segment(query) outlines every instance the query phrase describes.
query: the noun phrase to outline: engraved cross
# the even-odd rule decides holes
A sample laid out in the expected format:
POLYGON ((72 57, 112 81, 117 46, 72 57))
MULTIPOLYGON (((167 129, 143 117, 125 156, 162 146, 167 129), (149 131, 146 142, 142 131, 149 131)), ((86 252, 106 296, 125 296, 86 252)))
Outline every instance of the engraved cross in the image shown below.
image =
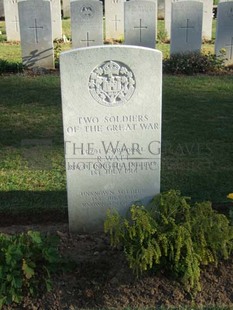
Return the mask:
POLYGON ((115 24, 115 31, 119 30, 118 29, 118 22, 122 21, 118 19, 117 20, 117 15, 115 15, 115 19, 113 20, 112 20, 115 24))
POLYGON ((229 46, 230 52, 229 53, 229 57, 230 59, 233 58, 233 36, 231 39, 231 43, 226 45, 228 48, 229 46))
POLYGON ((181 29, 186 29, 186 43, 190 42, 189 41, 189 29, 194 29, 195 27, 194 26, 190 26, 189 23, 189 19, 187 19, 186 26, 182 27, 178 27, 181 29))
POLYGON ((95 42, 95 40, 91 40, 89 37, 89 32, 87 32, 86 37, 87 38, 80 41, 82 42, 86 42, 86 46, 89 47, 90 46, 89 42, 95 42))
POLYGON ((14 20, 10 21, 13 23, 15 23, 15 29, 18 33, 19 31, 19 26, 18 28, 19 22, 17 18, 17 16, 15 16, 14 20))
POLYGON ((140 33, 140 42, 142 42, 142 30, 144 30, 148 28, 147 26, 142 26, 142 19, 140 19, 140 25, 138 26, 134 26, 134 29, 139 29, 140 33))
POLYGON ((43 27, 42 26, 38 26, 37 23, 37 19, 35 19, 34 24, 34 26, 28 28, 33 29, 34 29, 35 37, 35 42, 38 43, 39 43, 38 36, 38 29, 43 29, 43 27))

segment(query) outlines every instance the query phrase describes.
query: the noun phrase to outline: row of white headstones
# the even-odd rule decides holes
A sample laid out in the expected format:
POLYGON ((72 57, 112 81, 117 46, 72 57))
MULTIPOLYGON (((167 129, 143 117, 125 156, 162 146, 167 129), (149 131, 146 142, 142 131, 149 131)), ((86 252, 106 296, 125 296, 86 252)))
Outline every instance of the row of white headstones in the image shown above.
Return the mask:
MULTIPOLYGON (((6 29, 8 40, 21 40, 23 63, 29 67, 39 66, 49 68, 54 68, 54 63, 53 40, 62 37, 61 10, 60 0, 14 0, 12 1, 4 0, 6 29)), ((157 0, 132 0, 127 2, 114 0, 109 1, 105 0, 105 39, 124 40, 124 44, 148 47, 152 48, 156 48, 157 12, 157 0)), ((197 1, 179 1, 165 0, 165 27, 167 30, 167 35, 171 42, 171 54, 200 51, 202 42, 202 39, 211 39, 212 35, 212 16, 213 0, 197 1)), ((72 44, 73 48, 86 47, 103 44, 103 3, 97 0, 75 0, 71 2, 71 18, 72 44)), ((227 64, 233 63, 233 1, 223 1, 218 5, 217 30, 215 45, 215 51, 218 55, 222 49, 226 49, 227 64)))

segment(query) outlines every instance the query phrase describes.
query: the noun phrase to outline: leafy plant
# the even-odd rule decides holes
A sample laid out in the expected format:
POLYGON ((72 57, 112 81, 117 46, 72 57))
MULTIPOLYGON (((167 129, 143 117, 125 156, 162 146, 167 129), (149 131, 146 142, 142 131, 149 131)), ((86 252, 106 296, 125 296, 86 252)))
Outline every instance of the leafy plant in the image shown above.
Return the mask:
POLYGON ((62 261, 57 249, 58 239, 54 237, 42 236, 39 232, 28 231, 30 232, 12 236, 0 234, 0 310, 4 304, 9 304, 13 302, 20 303, 25 295, 33 297, 44 291, 50 291, 52 286, 51 279, 51 273, 57 271, 60 266, 62 261))
POLYGON ((0 74, 5 73, 18 73, 23 71, 23 67, 22 63, 16 62, 10 62, 6 60, 0 59, 0 74))
POLYGON ((189 53, 179 54, 181 53, 171 55, 170 58, 166 58, 163 63, 163 69, 165 73, 176 74, 185 74, 190 75, 200 73, 206 73, 223 71, 225 68, 224 64, 225 60, 225 52, 223 49, 220 54, 221 55, 216 55, 209 52, 207 54, 197 53, 189 53))
POLYGON ((182 196, 179 191, 172 190, 161 194, 157 195, 146 209, 143 205, 133 205, 130 209, 129 218, 123 218, 116 212, 112 211, 108 211, 106 220, 104 226, 105 232, 109 233, 112 246, 122 245, 130 267, 135 271, 137 275, 149 269, 153 269, 160 268, 180 279, 185 286, 186 290, 195 292, 201 290, 200 280, 201 264, 217 263, 220 258, 227 259, 233 249, 233 227, 229 225, 229 221, 224 215, 216 213, 212 208, 210 202, 197 203, 193 206, 190 205, 190 199, 182 196))

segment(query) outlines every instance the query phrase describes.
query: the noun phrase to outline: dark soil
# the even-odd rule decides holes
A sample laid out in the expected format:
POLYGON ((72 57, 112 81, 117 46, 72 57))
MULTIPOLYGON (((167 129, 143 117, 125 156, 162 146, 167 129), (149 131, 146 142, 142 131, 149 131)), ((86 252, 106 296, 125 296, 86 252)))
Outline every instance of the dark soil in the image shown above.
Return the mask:
POLYGON ((156 274, 148 273, 137 279, 128 266, 121 251, 110 247, 108 237, 103 234, 95 234, 87 235, 83 234, 75 235, 71 235, 68 230, 67 218, 63 213, 63 218, 58 216, 55 225, 53 222, 56 217, 53 213, 47 212, 40 216, 25 215, 20 217, 19 215, 13 217, 8 215, 0 214, 0 231, 3 233, 12 234, 30 230, 37 230, 46 233, 59 235, 61 241, 60 244, 61 253, 77 262, 77 267, 71 272, 67 272, 53 276, 53 288, 52 292, 44 294, 41 298, 34 300, 26 298, 20 306, 12 305, 6 309, 51 310, 65 309, 69 310, 82 309, 132 309, 138 308, 142 309, 149 308, 154 309, 161 306, 170 307, 187 306, 191 309, 195 305, 199 307, 204 306, 214 306, 225 307, 228 309, 233 309, 233 255, 229 260, 220 262, 217 267, 213 265, 203 266, 201 275, 202 291, 195 296, 193 296, 185 291, 181 284, 165 274, 162 269, 156 274))

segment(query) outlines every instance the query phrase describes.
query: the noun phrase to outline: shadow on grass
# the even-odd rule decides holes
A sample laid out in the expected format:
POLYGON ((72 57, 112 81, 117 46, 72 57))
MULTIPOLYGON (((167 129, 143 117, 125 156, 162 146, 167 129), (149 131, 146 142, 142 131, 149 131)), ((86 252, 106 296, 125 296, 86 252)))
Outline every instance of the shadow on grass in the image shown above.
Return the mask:
POLYGON ((1 191, 0 194, 0 226, 17 225, 41 224, 58 223, 68 223, 67 204, 67 198, 66 191, 9 191, 5 192, 1 191))

